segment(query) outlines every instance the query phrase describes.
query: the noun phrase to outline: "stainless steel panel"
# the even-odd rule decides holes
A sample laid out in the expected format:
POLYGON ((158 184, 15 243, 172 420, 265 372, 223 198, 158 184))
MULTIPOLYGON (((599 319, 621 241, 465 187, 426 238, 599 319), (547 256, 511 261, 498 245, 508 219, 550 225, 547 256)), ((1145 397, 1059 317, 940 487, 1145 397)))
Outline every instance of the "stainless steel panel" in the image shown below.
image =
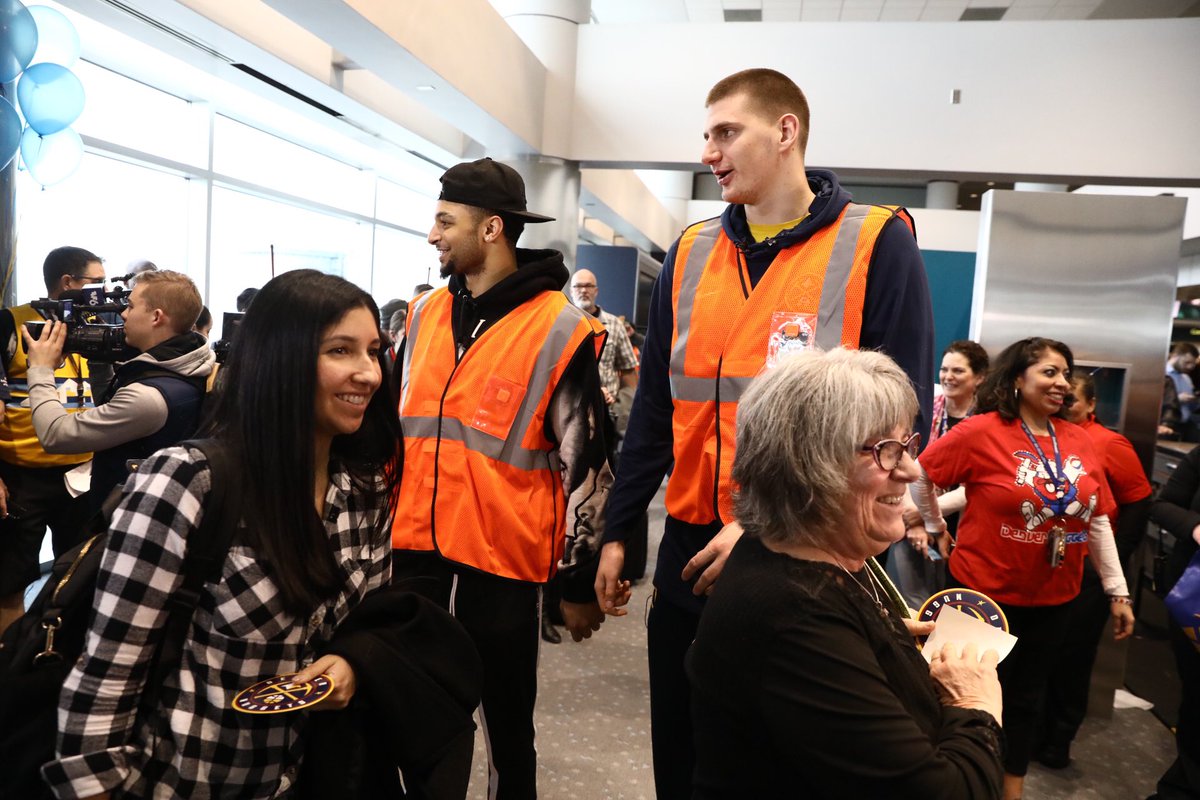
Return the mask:
POLYGON ((970 332, 993 356, 1012 342, 1032 335, 1064 340, 1078 359, 1097 362, 1117 362, 1131 364, 1123 433, 1131 440, 1147 472, 1151 472, 1176 285, 1186 199, 1171 197, 1126 197, 992 190, 982 198, 980 237, 970 332))

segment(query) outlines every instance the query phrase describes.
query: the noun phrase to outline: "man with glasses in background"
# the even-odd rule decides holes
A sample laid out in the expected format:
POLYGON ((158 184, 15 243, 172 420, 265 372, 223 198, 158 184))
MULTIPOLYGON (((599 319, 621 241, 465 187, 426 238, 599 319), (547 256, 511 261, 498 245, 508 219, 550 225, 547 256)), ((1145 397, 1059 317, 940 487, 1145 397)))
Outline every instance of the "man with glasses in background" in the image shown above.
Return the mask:
MULTIPOLYGON (((73 498, 66 487, 65 473, 93 457, 91 453, 52 455, 43 450, 34 430, 28 396, 27 355, 20 331, 26 323, 45 320, 29 303, 0 311, 0 338, 9 393, 0 427, 0 633, 23 612, 23 594, 27 585, 39 577, 38 556, 47 526, 51 529, 55 557, 74 546, 86 519, 87 505, 79 498, 73 498)), ((42 270, 48 299, 60 300, 65 292, 81 291, 85 286, 105 282, 106 274, 101 258, 83 248, 59 247, 47 254, 42 270)), ((70 413, 92 407, 88 363, 80 355, 67 354, 62 364, 53 372, 60 400, 70 413)))

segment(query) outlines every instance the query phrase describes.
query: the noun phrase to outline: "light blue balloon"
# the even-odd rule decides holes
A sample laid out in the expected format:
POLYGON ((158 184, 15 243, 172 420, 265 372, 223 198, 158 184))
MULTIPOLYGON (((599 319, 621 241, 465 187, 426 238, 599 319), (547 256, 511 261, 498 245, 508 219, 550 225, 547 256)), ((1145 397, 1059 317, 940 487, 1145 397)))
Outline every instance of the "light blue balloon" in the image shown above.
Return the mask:
POLYGON ((17 87, 18 103, 28 125, 44 137, 69 127, 83 111, 85 99, 82 83, 69 69, 60 65, 44 63, 30 66, 20 78, 17 87))
POLYGON ((14 80, 30 63, 38 46, 38 31, 34 18, 19 0, 0 0, 0 84, 14 80))
POLYGON ((27 7, 37 26, 37 48, 29 64, 54 63, 68 68, 74 65, 81 53, 81 43, 79 35, 74 26, 66 16, 57 10, 46 6, 35 5, 27 7))
POLYGON ((83 154, 83 144, 78 134, 69 127, 56 133, 46 136, 39 135, 33 128, 27 127, 21 137, 20 150, 24 166, 35 181, 45 187, 58 183, 70 176, 79 167, 83 154))
POLYGON ((7 99, 0 97, 0 171, 7 167, 17 152, 22 134, 22 123, 16 110, 7 99))

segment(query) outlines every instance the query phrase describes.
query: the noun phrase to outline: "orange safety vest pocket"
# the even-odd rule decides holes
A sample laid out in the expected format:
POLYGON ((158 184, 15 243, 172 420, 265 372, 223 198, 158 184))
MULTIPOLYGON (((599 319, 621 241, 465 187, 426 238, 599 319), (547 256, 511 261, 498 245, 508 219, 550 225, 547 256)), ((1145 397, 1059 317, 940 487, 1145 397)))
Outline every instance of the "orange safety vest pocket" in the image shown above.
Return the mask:
POLYGON ((471 427, 500 439, 506 439, 519 411, 527 390, 526 386, 498 375, 492 375, 488 379, 481 394, 479 402, 470 423, 471 427))

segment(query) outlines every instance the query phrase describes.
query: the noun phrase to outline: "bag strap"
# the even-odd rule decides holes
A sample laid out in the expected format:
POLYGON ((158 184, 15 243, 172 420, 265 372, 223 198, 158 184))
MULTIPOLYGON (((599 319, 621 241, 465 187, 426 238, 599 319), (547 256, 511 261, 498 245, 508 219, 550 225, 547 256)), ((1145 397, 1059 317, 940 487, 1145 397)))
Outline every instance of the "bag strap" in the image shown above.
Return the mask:
POLYGON ((154 705, 165 679, 181 662, 183 649, 194 611, 198 607, 204 582, 220 572, 238 526, 238 519, 231 513, 227 493, 230 477, 229 453, 217 440, 212 438, 182 441, 179 445, 201 451, 209 462, 210 486, 200 524, 195 533, 189 537, 183 564, 183 583, 168 599, 168 616, 161 641, 143 697, 148 706, 154 705))

